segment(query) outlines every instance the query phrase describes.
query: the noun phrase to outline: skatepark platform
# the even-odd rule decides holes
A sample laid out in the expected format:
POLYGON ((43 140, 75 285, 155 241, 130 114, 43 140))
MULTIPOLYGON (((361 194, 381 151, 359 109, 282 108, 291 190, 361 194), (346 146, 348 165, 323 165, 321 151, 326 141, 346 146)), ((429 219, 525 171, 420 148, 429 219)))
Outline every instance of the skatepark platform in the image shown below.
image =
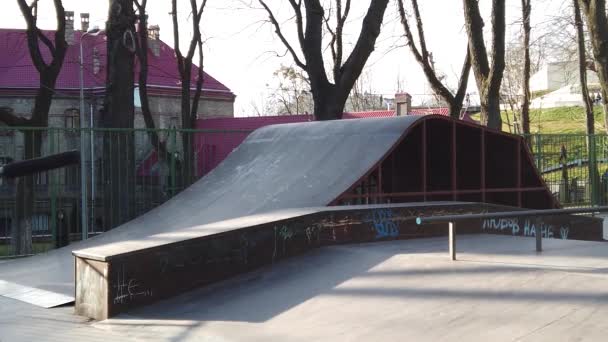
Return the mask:
MULTIPOLYGON (((420 216, 432 216, 445 213, 495 213, 522 209, 489 204, 457 202, 431 202, 394 204, 328 207, 284 210, 223 221, 152 236, 140 240, 122 241, 76 251, 76 295, 75 310, 77 314, 100 320, 208 284, 320 247, 337 244, 369 242, 391 239, 416 238, 447 235, 446 224, 423 226, 416 225, 414 220, 420 216)), ((466 234, 487 232, 524 236, 540 235, 546 238, 602 240, 602 221, 587 216, 555 215, 534 221, 516 216, 501 219, 467 220, 459 223, 458 234, 466 234)))
POLYGON ((541 255, 534 252, 534 238, 491 235, 466 235, 459 239, 458 249, 459 261, 452 262, 447 259, 447 238, 443 237, 324 247, 212 286, 195 290, 100 322, 90 322, 72 314, 72 307, 47 309, 0 297, 0 341, 64 341, 68 340, 105 341, 293 341, 517 341, 604 341, 608 330, 608 288, 608 250, 605 243, 555 239, 546 239, 541 255))
MULTIPOLYGON (((70 303, 82 295, 82 313, 99 318, 111 316, 111 305, 123 305, 126 299, 135 306, 178 293, 165 286, 171 279, 158 278, 158 274, 203 264, 211 266, 210 272, 193 272, 196 276, 183 283, 185 278, 175 278, 181 291, 264 265, 283 255, 292 255, 309 249, 315 236, 320 240, 341 234, 331 226, 356 217, 357 238, 344 234, 348 238, 340 242, 355 242, 391 238, 414 237, 405 225, 402 233, 400 223, 388 211, 394 203, 419 203, 442 202, 447 208, 453 203, 484 203, 468 205, 468 212, 478 212, 488 205, 543 209, 560 207, 539 176, 524 141, 519 137, 439 116, 407 116, 381 119, 344 120, 268 126, 255 131, 213 171, 164 204, 139 217, 97 237, 43 255, 0 264, 0 295, 47 307, 70 303), (121 265, 132 265, 145 265, 135 279, 121 265), (343 209, 341 221, 333 220, 328 205, 343 209), (161 285, 155 289, 139 281, 156 278, 161 285), (365 206, 372 204, 379 206, 348 210, 348 205, 365 206), (93 300, 86 295, 91 292, 101 294, 93 300), (80 267, 75 263, 72 251, 79 259, 80 267), (307 217, 309 222, 297 221, 298 217, 307 217), (87 288, 80 288, 74 283, 87 284, 87 288), (118 268, 110 269, 113 261, 118 268), (285 223, 293 219, 294 226, 285 223)), ((554 237, 601 236, 598 220, 589 232, 584 225, 568 221, 568 226, 547 222, 535 228, 525 222, 490 220, 476 226, 477 231, 530 235, 532 231, 554 237)))

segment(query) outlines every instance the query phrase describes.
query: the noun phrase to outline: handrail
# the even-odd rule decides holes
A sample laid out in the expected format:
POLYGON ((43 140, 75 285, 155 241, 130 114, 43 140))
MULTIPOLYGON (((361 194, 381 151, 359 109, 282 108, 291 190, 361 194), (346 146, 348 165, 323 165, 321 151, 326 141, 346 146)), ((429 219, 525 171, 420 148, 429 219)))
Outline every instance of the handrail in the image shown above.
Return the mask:
MULTIPOLYGON (((449 253, 451 260, 456 260, 456 227, 455 223, 462 220, 481 219, 486 219, 490 218, 494 219, 514 217, 525 217, 534 216, 557 215, 592 213, 608 212, 608 206, 600 206, 596 207, 557 209, 528 210, 474 214, 446 215, 423 217, 416 217, 416 224, 421 225, 435 223, 449 223, 449 253)), ((536 252, 542 252, 542 235, 535 231, 536 245, 536 252)))
POLYGON ((518 217, 522 217, 542 215, 550 215, 591 213, 608 212, 608 206, 599 206, 597 207, 576 208, 558 209, 526 210, 503 212, 491 212, 476 214, 446 215, 423 217, 417 217, 415 222, 419 225, 434 223, 444 223, 462 220, 471 219, 505 218, 517 216, 518 217))

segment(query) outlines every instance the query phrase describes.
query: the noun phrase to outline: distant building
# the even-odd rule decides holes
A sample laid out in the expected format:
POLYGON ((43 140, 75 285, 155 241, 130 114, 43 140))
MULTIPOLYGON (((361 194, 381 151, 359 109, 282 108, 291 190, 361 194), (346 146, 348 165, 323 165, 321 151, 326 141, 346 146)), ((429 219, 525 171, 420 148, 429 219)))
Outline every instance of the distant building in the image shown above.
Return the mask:
MULTIPOLYGON (((541 67, 539 71, 534 74, 530 79, 530 88, 531 92, 551 92, 570 85, 579 84, 580 80, 579 81, 578 61, 567 61, 565 62, 555 62, 547 63, 541 67)), ((588 70, 587 73, 587 80, 589 84, 596 84, 599 82, 595 72, 588 70)))
MULTIPOLYGON (((554 62, 545 64, 540 70, 531 77, 530 82, 530 87, 533 97, 531 104, 531 108, 549 108, 569 106, 583 106, 580 84, 580 80, 577 61, 569 61, 565 62, 554 62)), ((591 96, 599 92, 599 81, 596 73, 587 69, 587 79, 591 96)))

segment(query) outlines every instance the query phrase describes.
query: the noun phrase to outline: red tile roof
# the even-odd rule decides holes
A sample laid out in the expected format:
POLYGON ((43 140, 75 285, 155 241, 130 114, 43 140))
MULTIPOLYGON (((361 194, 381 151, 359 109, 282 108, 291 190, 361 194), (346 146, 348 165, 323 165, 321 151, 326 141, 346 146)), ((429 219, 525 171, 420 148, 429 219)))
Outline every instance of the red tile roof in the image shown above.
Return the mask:
POLYGON ((347 119, 356 118, 372 118, 391 117, 396 115, 395 111, 393 110, 378 110, 374 111, 352 112, 347 112, 343 113, 343 118, 347 119))
MULTIPOLYGON (((39 76, 30 58, 25 31, 21 29, 0 29, 0 92, 31 92, 38 88, 39 76)), ((149 71, 148 82, 150 94, 179 94, 180 86, 180 78, 177 70, 176 61, 173 49, 161 41, 159 57, 154 55, 148 50, 149 71)), ((86 36, 83 41, 84 55, 84 88, 90 91, 104 92, 105 86, 107 53, 106 55, 106 38, 103 33, 96 36, 86 36), (95 74, 93 66, 95 50, 99 58, 99 70, 95 74)), ((79 81, 79 44, 82 33, 77 30, 74 34, 74 44, 69 46, 64 61, 56 86, 57 91, 68 92, 78 90, 80 86, 79 81)), ((211 76, 205 73, 203 87, 205 96, 212 96, 230 99, 234 99, 234 94, 224 85, 211 76)), ((50 61, 50 54, 47 48, 41 48, 44 59, 50 61)), ((43 31, 43 34, 53 40, 54 31, 43 31)), ((198 68, 193 65, 193 76, 198 72, 198 68)), ((192 78, 192 88, 195 88, 196 77, 192 78)), ((136 63, 136 73, 140 70, 136 63)))
POLYGON ((435 108, 413 108, 411 109, 409 114, 412 115, 429 115, 433 114, 440 115, 448 116, 449 114, 449 108, 445 107, 439 107, 435 108))

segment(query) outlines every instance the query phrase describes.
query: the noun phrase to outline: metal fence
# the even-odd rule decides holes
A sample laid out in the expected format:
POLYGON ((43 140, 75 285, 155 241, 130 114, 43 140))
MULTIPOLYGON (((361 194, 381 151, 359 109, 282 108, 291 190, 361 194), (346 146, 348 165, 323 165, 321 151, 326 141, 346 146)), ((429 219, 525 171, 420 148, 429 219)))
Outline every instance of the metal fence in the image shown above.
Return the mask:
POLYGON ((535 160, 536 166, 552 193, 557 197, 564 207, 576 207, 594 205, 608 205, 608 135, 562 134, 536 134, 525 137, 535 160))
MULTIPOLYGON (((31 190, 32 198, 26 199, 19 194, 18 183, 23 179, 0 179, 0 258, 17 254, 11 243, 11 234, 20 230, 18 213, 27 207, 28 226, 31 231, 32 253, 38 253, 108 230, 161 204, 210 171, 247 137, 250 131, 189 130, 169 129, 148 130, 144 129, 109 129, 19 128, 0 127, 0 165, 32 157, 32 147, 39 142, 39 157, 72 150, 79 150, 83 138, 84 175, 78 165, 41 173, 33 177, 31 190), (85 183, 85 205, 82 205, 81 176, 85 183)), ((540 173, 555 196, 567 207, 608 204, 608 137, 604 135, 537 135, 526 136, 540 173)))
POLYGON ((142 214, 166 201, 215 167, 246 138, 250 131, 225 130, 133 129, 108 129, 20 128, 0 127, 0 165, 37 156, 45 156, 72 150, 80 150, 82 140, 84 165, 85 199, 83 207, 81 187, 81 167, 77 165, 36 174, 31 180, 30 199, 24 196, 18 185, 26 179, 0 179, 0 258, 24 253, 11 244, 12 234, 24 229, 20 224, 25 224, 31 232, 32 248, 28 253, 38 253, 82 239, 83 235, 90 236, 98 234, 142 214), (25 208, 28 220, 18 219, 25 208), (87 219, 81 219, 83 212, 87 219))

